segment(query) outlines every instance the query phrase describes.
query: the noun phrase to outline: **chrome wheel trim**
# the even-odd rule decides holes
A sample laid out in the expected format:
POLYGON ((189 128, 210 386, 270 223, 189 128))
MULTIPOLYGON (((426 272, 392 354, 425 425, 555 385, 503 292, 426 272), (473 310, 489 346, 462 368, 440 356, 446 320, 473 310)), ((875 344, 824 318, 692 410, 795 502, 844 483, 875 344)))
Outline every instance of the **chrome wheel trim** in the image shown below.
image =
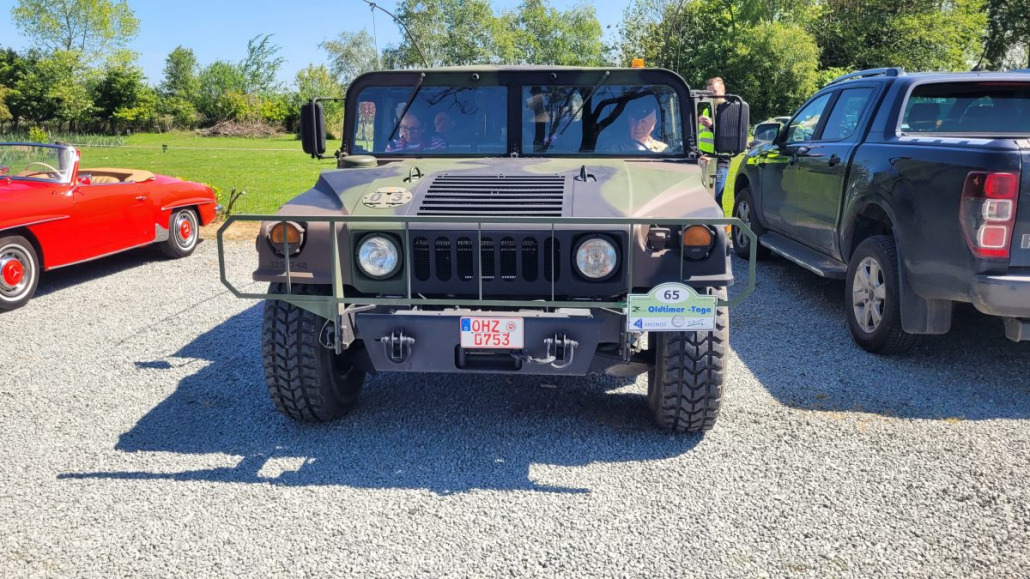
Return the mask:
POLYGON ((188 210, 182 210, 176 214, 173 220, 171 234, 173 235, 176 245, 183 250, 189 250, 196 244, 198 237, 198 230, 196 218, 192 211, 188 210), (182 236, 182 226, 185 222, 189 224, 189 236, 182 236))
POLYGON ((36 273, 29 255, 21 245, 11 244, 0 248, 0 266, 11 260, 17 260, 23 267, 23 276, 20 282, 12 286, 8 285, 0 275, 0 300, 8 302, 14 302, 24 297, 30 289, 36 273))
MULTIPOLYGON (((737 205, 737 218, 739 219, 750 229, 752 224, 750 218, 750 208, 746 201, 740 201, 737 205)), ((749 244, 749 240, 742 228, 736 227, 734 229, 734 242, 738 247, 745 248, 749 244)))
POLYGON ((858 326, 863 332, 871 334, 879 328, 883 318, 886 295, 886 283, 883 270, 879 262, 874 258, 870 256, 864 258, 859 264, 856 272, 852 279, 852 302, 854 317, 858 326))

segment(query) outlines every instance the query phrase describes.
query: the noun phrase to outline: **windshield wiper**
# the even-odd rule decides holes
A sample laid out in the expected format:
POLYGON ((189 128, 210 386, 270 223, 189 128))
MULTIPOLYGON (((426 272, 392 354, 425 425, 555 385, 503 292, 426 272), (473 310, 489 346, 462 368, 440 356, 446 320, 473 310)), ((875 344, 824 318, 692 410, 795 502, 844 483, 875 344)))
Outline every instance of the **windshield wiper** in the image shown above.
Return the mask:
POLYGON ((409 97, 402 111, 387 140, 388 143, 392 142, 402 122, 404 117, 408 111, 421 88, 426 75, 425 73, 420 73, 419 77, 413 89, 412 93, 409 97))

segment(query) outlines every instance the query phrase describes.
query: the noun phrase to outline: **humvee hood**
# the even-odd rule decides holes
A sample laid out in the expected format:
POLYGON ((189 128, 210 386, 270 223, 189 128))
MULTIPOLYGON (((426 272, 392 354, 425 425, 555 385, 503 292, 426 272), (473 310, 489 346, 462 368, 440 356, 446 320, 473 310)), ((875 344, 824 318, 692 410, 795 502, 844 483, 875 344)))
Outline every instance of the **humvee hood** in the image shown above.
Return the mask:
POLYGON ((283 207, 279 214, 430 215, 610 217, 720 217, 722 213, 701 183, 701 172, 695 164, 659 160, 548 158, 486 158, 461 160, 434 158, 389 162, 373 168, 355 168, 323 172, 314 188, 283 207))

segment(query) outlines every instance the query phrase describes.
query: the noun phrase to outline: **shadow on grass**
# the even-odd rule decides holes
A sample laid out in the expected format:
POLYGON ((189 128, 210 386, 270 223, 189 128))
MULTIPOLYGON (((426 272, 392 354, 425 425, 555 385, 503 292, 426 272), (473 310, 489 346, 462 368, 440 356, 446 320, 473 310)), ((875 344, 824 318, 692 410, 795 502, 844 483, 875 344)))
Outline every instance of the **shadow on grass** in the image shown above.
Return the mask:
MULTIPOLYGON (((644 397, 626 381, 609 377, 567 378, 382 373, 367 380, 358 407, 347 417, 329 424, 296 424, 275 411, 265 389, 260 350, 261 305, 257 305, 213 328, 176 353, 175 357, 208 360, 212 363, 180 382, 176 390, 120 437, 115 449, 126 452, 212 453, 242 457, 236 466, 178 472, 104 472, 63 474, 60 478, 153 479, 287 485, 343 485, 362 488, 426 489, 441 494, 480 489, 584 493, 590 490, 566 485, 560 480, 534 480, 533 465, 577 466, 597 462, 654 460, 681 455, 700 443, 701 436, 673 436, 657 431, 650 421, 644 397)), ((173 365, 166 360, 142 360, 136 366, 155 372, 169 371, 173 365)))
MULTIPOLYGON (((745 365, 780 403, 795 408, 820 411, 864 412, 893 417, 928 419, 1027 419, 1030 415, 1030 343, 1013 343, 1004 337, 1002 322, 963 304, 956 305, 951 332, 941 336, 924 336, 908 354, 886 357, 865 352, 852 341, 844 314, 844 281, 825 280, 783 259, 773 257, 759 264, 757 291, 731 314, 732 347, 745 365)), ((746 265, 734 258, 737 277, 746 276, 746 265)))

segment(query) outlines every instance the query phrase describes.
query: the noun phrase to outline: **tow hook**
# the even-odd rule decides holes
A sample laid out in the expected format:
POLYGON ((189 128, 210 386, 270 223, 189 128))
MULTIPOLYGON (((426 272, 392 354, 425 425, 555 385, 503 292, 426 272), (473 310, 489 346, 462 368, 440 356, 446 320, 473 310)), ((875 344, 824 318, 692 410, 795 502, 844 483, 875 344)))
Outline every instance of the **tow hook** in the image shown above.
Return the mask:
POLYGON ((544 339, 546 354, 544 358, 534 358, 531 356, 516 356, 520 359, 533 364, 545 365, 549 365, 556 369, 565 369, 573 363, 575 351, 578 346, 578 342, 570 338, 565 333, 556 333, 553 337, 544 339))
POLYGON ((396 329, 388 336, 381 337, 377 341, 383 344, 385 355, 392 362, 396 364, 402 364, 410 357, 415 339, 404 334, 402 330, 396 329))

